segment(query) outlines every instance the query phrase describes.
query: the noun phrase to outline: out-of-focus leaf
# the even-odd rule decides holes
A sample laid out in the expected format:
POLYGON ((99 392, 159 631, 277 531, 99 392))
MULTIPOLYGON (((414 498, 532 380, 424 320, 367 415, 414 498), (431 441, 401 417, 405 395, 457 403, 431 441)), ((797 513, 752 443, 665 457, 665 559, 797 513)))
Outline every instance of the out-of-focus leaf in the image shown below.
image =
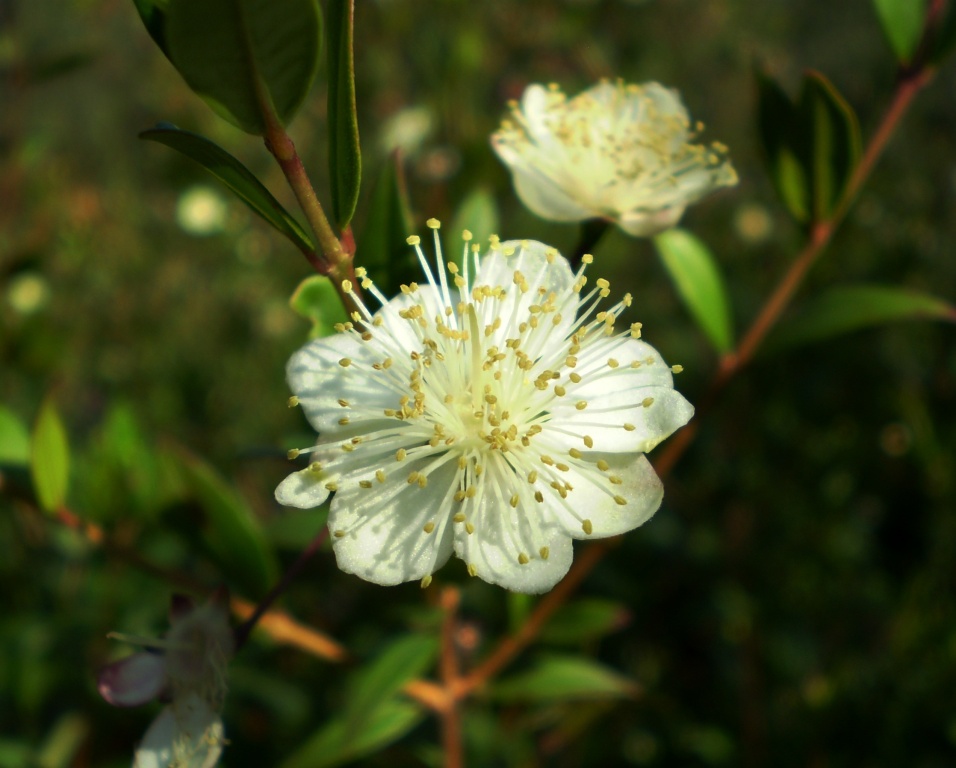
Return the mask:
POLYGON ((857 164, 861 151, 861 142, 858 121, 852 108, 828 79, 819 72, 810 72, 805 76, 799 107, 803 123, 812 138, 808 160, 812 169, 812 209, 815 221, 824 220, 834 211, 857 164))
POLYGON ((350 222, 357 206, 361 180, 361 159, 354 76, 353 39, 354 13, 354 0, 329 0, 327 6, 327 53, 329 77, 328 94, 330 180, 333 218, 340 229, 344 229, 350 222))
POLYGON ((940 320, 956 322, 956 307, 933 296, 888 286, 857 285, 833 288, 807 303, 795 317, 781 326, 766 342, 769 349, 797 346, 818 341, 841 334, 888 323, 909 320, 940 320))
POLYGON ((70 456, 66 432, 56 408, 51 399, 47 399, 41 407, 34 426, 31 443, 31 471, 36 495, 42 509, 51 513, 65 504, 68 489, 70 456))
POLYGON ((167 57, 169 56, 166 41, 165 27, 166 23, 166 10, 170 0, 132 0, 147 31, 160 49, 167 57))
POLYGON ((499 233, 500 220, 497 204, 493 195, 487 188, 479 187, 471 192, 460 205, 455 214, 450 227, 444 228, 445 238, 446 260, 455 262, 461 268, 464 254, 462 234, 465 229, 473 234, 472 243, 486 244, 490 235, 499 233))
POLYGON ((424 718, 424 711, 419 705, 410 702, 385 700, 373 710, 358 730, 352 732, 344 718, 337 718, 326 724, 286 761, 279 768, 329 768, 347 763, 382 749, 405 735, 424 718))
POLYGON ((620 603, 614 601, 601 599, 582 599, 564 605, 548 622, 541 633, 540 640, 544 643, 567 645, 593 641, 622 628, 628 623, 630 615, 627 609, 620 603))
POLYGON ((528 671, 504 679, 492 686, 490 693, 496 699, 508 702, 538 702, 582 699, 631 697, 637 695, 639 688, 635 682, 592 660, 576 656, 555 656, 543 657, 528 671))
POLYGON ((956 3, 948 2, 944 7, 942 18, 935 24, 931 36, 929 60, 938 65, 956 46, 956 3))
POLYGON ((824 220, 832 214, 839 203, 859 159, 860 149, 859 126, 854 112, 832 84, 821 73, 811 72, 804 77, 800 98, 793 103, 771 78, 759 72, 756 76, 758 87, 758 127, 771 178, 781 199, 794 218, 801 223, 824 220))
POLYGON ((356 255, 356 264, 365 267, 384 295, 389 296, 397 292, 400 283, 407 280, 407 276, 413 268, 413 253, 405 241, 413 231, 405 189, 400 174, 400 159, 397 154, 385 164, 373 190, 365 225, 360 238, 356 255))
POLYGON ((211 173, 236 194, 246 205, 304 252, 312 252, 314 247, 307 233, 266 188, 239 160, 210 140, 198 134, 183 130, 171 124, 162 124, 139 134, 140 138, 160 143, 174 149, 198 163, 211 173))
POLYGON ((437 639, 433 636, 411 635, 394 641, 363 669, 356 674, 352 682, 344 713, 347 730, 360 731, 380 704, 400 691, 406 682, 424 673, 431 665, 438 651, 437 639))
POLYGON ((302 280, 295 290, 289 301, 290 307, 298 314, 312 323, 309 335, 312 339, 330 335, 334 330, 334 324, 348 321, 348 316, 330 279, 319 275, 313 275, 302 280))
POLYGON ((17 465, 27 466, 30 461, 30 438, 28 429, 12 411, 0 404, 0 464, 17 465))
POLYGON ((78 753, 89 735, 90 727, 88 716, 76 711, 65 714, 58 719, 46 738, 36 757, 36 765, 46 768, 66 768, 74 764, 78 753))
POLYGON ((183 476, 189 490, 198 502, 206 516, 200 531, 203 542, 227 578, 247 596, 254 598, 263 595, 276 579, 278 565, 274 552, 269 546, 256 518, 244 500, 208 465, 196 457, 182 453, 180 462, 183 476))
POLYGON ((902 63, 909 62, 919 43, 925 20, 927 5, 926 0, 873 0, 876 12, 884 32, 897 59, 902 63))
POLYGON ((654 240, 659 255, 680 296, 698 325, 719 353, 724 353, 730 350, 733 344, 732 320, 723 279, 713 255, 703 242, 687 231, 675 228, 657 235, 654 240))
POLYGON ((286 125, 293 117, 308 92, 317 70, 321 46, 321 16, 317 0, 283 0, 279 3, 258 0, 168 0, 165 32, 169 56, 191 89, 203 98, 215 112, 247 133, 263 135, 269 122, 276 120, 286 125))

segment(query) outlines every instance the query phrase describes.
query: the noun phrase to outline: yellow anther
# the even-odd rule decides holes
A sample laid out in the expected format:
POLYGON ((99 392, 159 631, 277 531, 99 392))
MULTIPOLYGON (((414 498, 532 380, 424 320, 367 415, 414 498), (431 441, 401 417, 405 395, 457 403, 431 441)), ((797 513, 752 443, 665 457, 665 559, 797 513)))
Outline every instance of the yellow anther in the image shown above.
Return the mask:
POLYGON ((476 577, 478 573, 477 565, 471 564, 467 564, 467 571, 470 577, 476 577))
POLYGON ((563 463, 557 463, 555 466, 559 471, 566 472, 570 469, 568 465, 563 463))
POLYGON ((462 231, 462 240, 466 242, 470 242, 473 238, 473 233, 466 229, 462 231))
POLYGON ((353 289, 353 285, 352 285, 351 281, 346 279, 341 282, 342 291, 346 294, 351 294, 353 289))
POLYGON ((582 458, 582 452, 574 447, 569 450, 569 455, 573 458, 578 459, 582 458))
POLYGON ((617 475, 610 475, 608 479, 609 479, 610 483, 615 485, 619 485, 623 483, 623 479, 617 475))
POLYGON ((287 457, 289 460, 293 460, 297 458, 300 454, 300 449, 290 449, 287 453, 287 457))
POLYGON ((587 448, 589 449, 593 448, 594 442, 592 437, 588 435, 583 436, 583 441, 587 448))
POLYGON ((380 483, 385 483, 386 479, 386 474, 383 469, 378 469, 375 474, 376 480, 380 483))
POLYGON ((297 407, 300 403, 300 399, 296 396, 290 396, 287 401, 287 406, 290 408, 297 407))
POLYGON ((349 407, 349 404, 350 405, 348 401, 343 399, 338 399, 338 404, 342 407, 349 407))
POLYGON ((434 230, 440 228, 440 221, 435 218, 429 218, 426 222, 426 226, 434 230))
POLYGON ((536 491, 534 495, 535 501, 539 503, 542 503, 544 499, 543 496, 542 492, 538 491, 536 491))
POLYGON ((592 264, 594 259, 593 255, 589 254, 584 254, 581 260, 583 264, 588 265, 592 264))
POLYGON ((413 484, 417 483, 420 476, 420 472, 414 471, 408 475, 407 480, 407 484, 413 484))
POLYGON ((349 367, 352 363, 351 359, 347 358, 343 358, 339 360, 339 365, 343 367, 349 367))
POLYGON ((421 588, 424 589, 428 588, 432 582, 432 575, 427 575, 421 579, 421 588))
POLYGON ((585 519, 582 523, 582 528, 585 534, 590 535, 593 533, 593 527, 591 519, 585 519))
POLYGON ((519 495, 517 494, 513 494, 510 500, 510 504, 513 508, 517 508, 519 501, 519 495))
POLYGON ((619 361, 613 358, 609 358, 607 362, 607 364, 610 368, 615 369, 619 367, 619 361))
POLYGON ((423 526, 423 530, 427 535, 433 532, 435 528, 435 523, 430 521, 423 526))
POLYGON ((419 245, 421 241, 419 236, 413 235, 406 238, 406 244, 413 246, 419 245))
POLYGON ((521 552, 518 556, 518 560, 519 564, 524 565, 529 563, 530 559, 527 554, 521 552))
POLYGON ((396 451, 395 457, 396 461, 400 462, 405 460, 407 455, 407 449, 401 448, 396 451))
POLYGON ((549 547, 545 546, 539 549, 539 554, 542 560, 548 560, 550 552, 549 547))
POLYGON ((348 425, 350 421, 351 420, 347 417, 343 417, 338 420, 338 425, 343 426, 348 425))
POLYGON ((465 521, 466 517, 464 513, 460 512, 454 515, 453 520, 456 523, 461 523, 465 521))
POLYGON ((335 530, 333 534, 336 538, 342 538, 346 535, 346 531, 339 529, 340 530, 335 530))
POLYGON ((359 481, 359 483, 360 488, 368 489, 372 488, 373 485, 371 481, 367 480, 363 480, 359 481))
POLYGON ((599 459, 596 463, 597 468, 601 471, 609 471, 609 465, 607 461, 603 459, 599 459))
POLYGON ((331 481, 326 483, 324 487, 331 492, 336 492, 338 489, 338 485, 335 481, 331 481))
POLYGON ((583 401, 579 401, 575 404, 575 408, 580 411, 580 410, 584 410, 587 406, 587 401, 581 400, 583 401))
POLYGON ((580 383, 582 379, 581 375, 573 371, 569 376, 570 380, 574 383, 580 383))
POLYGON ((465 525, 465 527, 466 533, 470 535, 474 533, 475 529, 474 525, 472 523, 468 522, 465 525))
POLYGON ((564 386, 558 385, 554 385, 554 394, 560 397, 566 395, 566 390, 564 386))
POLYGON ((614 500, 617 504, 622 506, 627 504, 627 501, 623 496, 617 495, 615 497, 614 495, 614 500))
POLYGON ((676 364, 671 367, 671 371, 675 374, 679 374, 680 373, 684 370, 682 365, 676 364))
POLYGON ((622 426, 625 431, 633 431, 636 429, 635 425, 634 425, 630 423, 626 423, 622 426))
POLYGON ((642 400, 641 405, 646 408, 651 406, 654 402, 654 398, 652 397, 647 397, 642 400))
POLYGON ((534 484, 537 481, 538 475, 537 471, 533 470, 528 473, 527 479, 530 484, 534 484))

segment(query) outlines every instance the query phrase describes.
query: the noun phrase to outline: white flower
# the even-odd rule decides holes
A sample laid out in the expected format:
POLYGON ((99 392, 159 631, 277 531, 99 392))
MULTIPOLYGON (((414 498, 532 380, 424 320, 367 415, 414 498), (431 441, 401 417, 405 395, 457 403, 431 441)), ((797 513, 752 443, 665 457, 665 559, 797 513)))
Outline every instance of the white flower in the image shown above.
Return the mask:
POLYGON ((677 91, 653 82, 642 85, 602 82, 569 100, 556 86, 528 85, 520 103, 512 105, 513 120, 506 120, 490 140, 494 149, 513 174, 517 195, 530 210, 545 219, 563 221, 603 218, 615 221, 630 235, 650 236, 677 223, 686 207, 718 187, 737 184, 737 176, 726 156, 726 147, 718 143, 708 146, 691 143, 702 128, 699 123, 692 131, 691 121, 677 91))
POLYGON ((158 698, 169 701, 149 727, 134 756, 133 768, 212 768, 218 762, 225 741, 222 722, 219 714, 226 691, 226 666, 235 646, 228 620, 226 593, 220 591, 204 606, 196 608, 188 598, 175 596, 172 604, 170 630, 162 640, 126 636, 113 633, 113 637, 146 647, 147 651, 134 654, 103 668, 98 675, 98 691, 108 702, 117 706, 137 706, 158 698))
POLYGON ((339 568, 384 586, 422 578, 424 586, 454 550, 472 575, 516 591, 543 593, 565 576, 572 559, 572 540, 618 535, 644 523, 660 505, 663 488, 644 454, 690 419, 693 409, 673 388, 671 370, 652 347, 640 340, 639 323, 618 331, 614 320, 631 302, 631 296, 601 312, 597 305, 609 294, 608 282, 598 279, 591 289, 584 273, 590 257, 575 275, 559 252, 535 241, 493 242, 484 257, 465 239, 464 269, 442 262, 436 220, 430 220, 438 256, 437 274, 431 270, 415 236, 411 239, 429 284, 403 286, 401 295, 388 301, 359 269, 362 287, 383 305, 374 315, 356 295, 359 309, 334 337, 314 341, 294 354, 287 369, 290 386, 320 438, 309 467, 287 477, 275 491, 280 503, 302 508, 316 507, 335 491, 328 518, 339 568))

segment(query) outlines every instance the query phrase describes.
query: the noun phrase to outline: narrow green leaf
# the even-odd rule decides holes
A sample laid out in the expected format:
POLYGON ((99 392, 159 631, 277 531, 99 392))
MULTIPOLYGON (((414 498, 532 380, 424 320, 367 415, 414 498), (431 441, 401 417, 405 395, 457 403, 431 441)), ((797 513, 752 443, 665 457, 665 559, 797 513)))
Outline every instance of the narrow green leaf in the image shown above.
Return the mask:
POLYGON ((166 41, 165 27, 166 23, 166 9, 170 0, 132 0, 147 31, 164 55, 169 56, 166 41))
POLYGON ((328 98, 329 132, 329 155, 333 218, 340 229, 345 229, 351 221, 357 205, 361 180, 361 159, 354 76, 353 38, 354 16, 354 0, 329 0, 327 7, 328 18, 327 31, 327 54, 329 75, 328 98))
POLYGON ((41 405, 34 427, 31 442, 31 471, 34 487, 40 506, 44 511, 53 512, 65 504, 68 489, 70 457, 66 432, 56 407, 50 398, 41 405))
POLYGON ((490 688, 492 697, 505 702, 538 702, 604 698, 618 698, 635 696, 640 690, 635 682, 592 660, 576 656, 561 656, 555 655, 542 658, 529 670, 501 681, 490 688))
POLYGON ((314 246, 305 230, 285 209, 251 171, 232 155, 209 139, 198 134, 182 130, 168 123, 139 133, 140 138, 160 143, 172 148, 198 163, 216 177, 238 196, 247 206, 287 238, 303 252, 314 252, 314 246))
POLYGON ((304 279, 297 287, 289 301, 290 306, 296 313, 310 321, 312 325, 309 335, 310 339, 324 337, 334 332, 334 324, 347 321, 348 317, 338 294, 329 278, 317 274, 304 279))
POLYGON ((666 269, 683 301, 699 326, 718 352, 724 353, 729 351, 733 344, 732 322, 724 282, 713 254, 703 242, 685 230, 675 228, 657 235, 654 239, 657 250, 666 269))
POLYGON ((488 188, 480 187, 472 191, 459 206, 453 218, 451 226, 442 228, 445 234, 446 260, 455 262, 461 268, 464 253, 462 237, 462 231, 467 230, 473 234, 473 243, 487 243, 489 236, 499 232, 500 220, 496 199, 488 188))
POLYGON ((277 560, 254 514, 239 494, 233 489, 207 464, 198 458, 183 452, 180 457, 180 465, 187 487, 202 509, 206 518, 198 526, 202 541, 227 578, 248 597, 262 596, 274 582, 278 572, 277 560))
POLYGON ((394 641, 353 678, 345 709, 345 720, 351 729, 360 730, 375 708, 383 701, 398 693, 406 682, 424 673, 432 664, 438 652, 437 638, 421 635, 410 635, 394 641))
POLYGON ((757 120, 760 137, 770 176, 783 203, 797 222, 807 222, 810 212, 810 193, 807 179, 800 160, 801 153, 797 149, 799 133, 795 106, 775 81, 757 69, 755 73, 758 91, 757 120))
POLYGON ((615 601, 600 599, 581 599, 564 605, 548 622, 540 634, 541 642, 554 644, 569 645, 593 641, 623 628, 629 621, 630 615, 625 606, 615 601))
POLYGON ((813 210, 815 221, 825 220, 836 208, 859 160, 861 145, 859 125, 854 111, 828 79, 819 72, 809 72, 804 79, 799 109, 802 124, 810 137, 809 155, 806 159, 807 166, 812 168, 813 210))
POLYGON ((30 463, 30 437, 28 429, 18 417, 10 410, 0 404, 0 464, 26 466, 30 463))
POLYGON ((317 0, 204 0, 168 0, 166 38, 170 58, 191 89, 203 98, 215 112, 247 133, 263 135, 269 122, 276 120, 285 125, 292 119, 308 92, 317 70, 321 46, 321 15, 317 0))
POLYGON ((904 64, 909 62, 919 43, 926 17, 927 5, 926 0, 873 0, 875 9, 885 35, 897 59, 904 64))
POLYGON ((883 324, 908 320, 941 320, 956 323, 956 306, 929 295, 894 287, 870 285, 854 285, 833 288, 807 303, 795 317, 784 324, 768 339, 767 347, 773 350, 816 342, 838 335, 883 324))
POLYGON ((407 245, 406 238, 413 233, 407 198, 402 182, 400 160, 397 154, 384 165, 373 189, 365 225, 360 237, 355 262, 367 269, 371 277, 386 296, 395 295, 401 283, 407 281, 409 275, 415 267, 413 250, 407 245))
POLYGON ((358 759, 383 749, 409 732, 424 719, 424 710, 415 703, 391 700, 384 700, 374 709, 358 731, 351 731, 345 718, 337 718, 326 724, 289 758, 279 768, 332 768, 358 759))

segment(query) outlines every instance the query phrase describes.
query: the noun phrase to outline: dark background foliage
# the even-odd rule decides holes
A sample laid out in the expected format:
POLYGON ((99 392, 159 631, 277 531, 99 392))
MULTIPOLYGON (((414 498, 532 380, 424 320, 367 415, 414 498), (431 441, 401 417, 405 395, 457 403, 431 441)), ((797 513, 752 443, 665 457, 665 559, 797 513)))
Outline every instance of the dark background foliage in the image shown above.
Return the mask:
MULTIPOLYGON (((309 331, 287 300, 309 266, 197 167, 135 134, 163 118, 210 136, 241 158, 291 207, 281 176, 258 143, 220 121, 188 91, 150 41, 127 0, 0 0, 0 402, 27 424, 48 394, 62 411, 74 453, 70 504, 77 515, 103 526, 114 546, 98 546, 36 512, 15 469, 4 473, 0 494, 0 766, 124 766, 153 711, 111 709, 95 695, 94 669, 122 651, 104 636, 111 628, 150 635, 161 631, 172 583, 142 563, 185 576, 195 591, 215 586, 224 575, 193 535, 202 511, 183 494, 175 463, 184 449, 205 459, 240 489, 284 563, 323 525, 320 515, 282 512, 271 491, 287 470, 283 449, 309 442, 305 423, 285 406, 284 362, 309 331), (196 235, 176 217, 187 190, 198 187, 207 205, 225 207, 209 234, 196 235)), ((759 357, 732 387, 668 482, 664 507, 650 523, 625 538, 586 583, 581 594, 620 602, 618 630, 576 647, 638 682, 640 694, 629 698, 517 706, 482 694, 466 711, 469 765, 951 766, 956 763, 956 466, 956 359, 951 326, 911 323, 759 357)), ((775 200, 755 142, 753 65, 757 62, 793 88, 807 67, 826 73, 858 111, 866 139, 890 96, 895 68, 868 0, 822 4, 811 0, 530 0, 489 2, 384 0, 360 3, 356 18, 356 71, 366 176, 356 227, 361 263, 368 194, 403 130, 409 190, 418 228, 429 215, 451 222, 459 202, 479 187, 492 192, 501 209, 500 234, 573 248, 577 228, 539 221, 521 208, 487 142, 505 107, 530 82, 558 82, 571 94, 606 76, 679 87, 694 117, 729 148, 742 183, 692 208, 682 222, 712 246, 730 283, 737 327, 744 327, 800 246, 801 237, 775 200)), ((810 276, 801 298, 832 284, 870 280, 956 297, 954 229, 956 87, 950 65, 917 101, 825 258, 810 276)), ((224 766, 277 765, 340 707, 346 669, 257 638, 233 664, 224 766)), ((293 586, 284 607, 371 659, 391 636, 436 627, 435 594, 412 585, 386 590, 338 573, 326 554, 293 586)), ((615 289, 633 291, 646 338, 685 369, 677 384, 693 402, 704 391, 716 361, 682 308, 650 244, 612 233, 596 253, 615 289)), ((466 579, 457 561, 436 579, 462 582, 464 616, 476 657, 526 612, 528 602, 466 579)), ((325 105, 322 77, 292 131, 320 193, 324 187, 325 105)), ((366 765, 436 765, 436 727, 427 721, 366 765)))

